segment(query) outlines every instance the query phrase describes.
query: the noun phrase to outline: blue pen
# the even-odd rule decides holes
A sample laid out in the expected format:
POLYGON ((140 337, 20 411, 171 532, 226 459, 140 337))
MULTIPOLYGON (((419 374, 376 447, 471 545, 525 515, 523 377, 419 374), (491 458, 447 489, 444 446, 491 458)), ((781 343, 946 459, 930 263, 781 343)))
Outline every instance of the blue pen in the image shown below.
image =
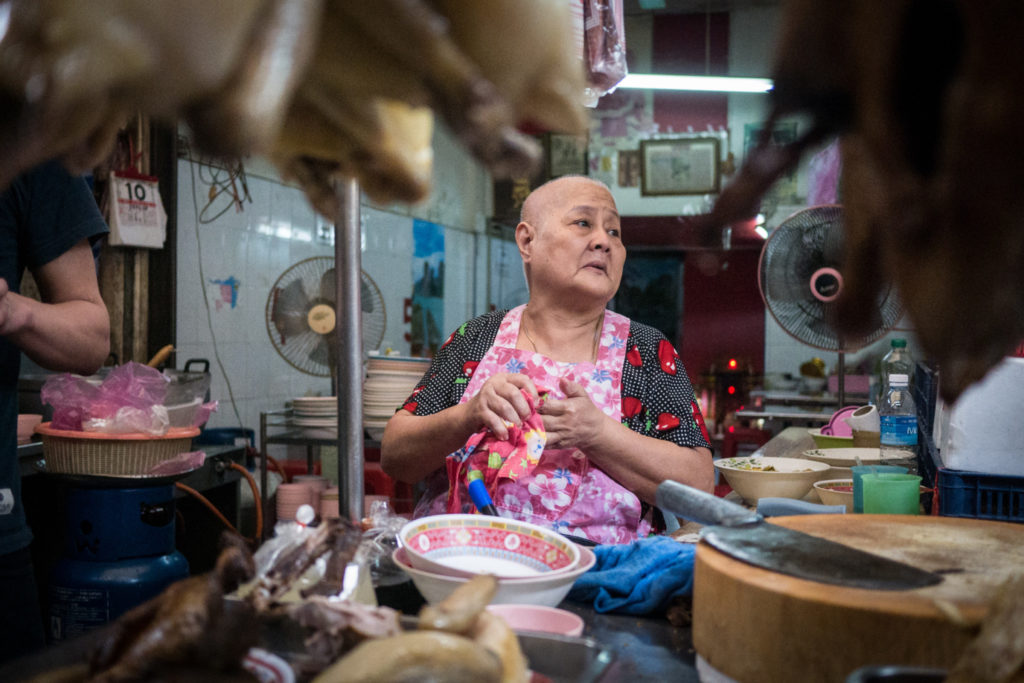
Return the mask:
POLYGON ((470 496, 480 513, 492 516, 500 516, 497 511, 483 481, 483 474, 478 470, 471 470, 467 476, 467 485, 470 496))

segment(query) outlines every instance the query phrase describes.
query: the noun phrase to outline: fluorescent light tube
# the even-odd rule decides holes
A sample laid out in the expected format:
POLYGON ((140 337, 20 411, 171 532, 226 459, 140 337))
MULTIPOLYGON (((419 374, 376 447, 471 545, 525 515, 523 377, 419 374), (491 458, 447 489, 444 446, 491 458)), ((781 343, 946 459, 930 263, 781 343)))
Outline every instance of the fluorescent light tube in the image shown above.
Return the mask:
POLYGON ((618 88, 720 92, 763 93, 770 91, 773 86, 771 79, 761 78, 750 78, 715 76, 694 76, 647 74, 629 74, 618 84, 618 88))

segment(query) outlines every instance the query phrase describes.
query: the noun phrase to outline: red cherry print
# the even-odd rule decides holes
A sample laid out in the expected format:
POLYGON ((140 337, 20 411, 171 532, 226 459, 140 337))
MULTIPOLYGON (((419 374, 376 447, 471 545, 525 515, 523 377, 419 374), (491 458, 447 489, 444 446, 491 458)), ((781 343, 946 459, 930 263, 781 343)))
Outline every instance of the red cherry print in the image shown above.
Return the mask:
POLYGON ((629 351, 626 356, 626 358, 631 365, 635 367, 640 367, 642 364, 642 360, 641 355, 637 346, 633 344, 633 347, 629 351))
POLYGON ((658 357, 663 371, 672 375, 676 375, 676 361, 678 355, 671 343, 663 339, 659 341, 658 352, 658 357))
POLYGON ((631 418, 639 414, 643 408, 641 401, 635 397, 627 397, 622 398, 622 413, 624 417, 631 418))
POLYGON ((706 427, 705 422, 699 407, 696 402, 691 402, 692 415, 704 438, 710 445, 711 441, 710 436, 706 427))
POLYGON ((664 413, 660 413, 656 424, 656 429, 659 431, 665 431, 676 428, 680 425, 680 419, 675 415, 666 412, 664 413))
POLYGON ((442 344, 439 350, 443 350, 444 348, 452 342, 458 330, 454 331, 453 331, 446 341, 442 344))
POLYGON ((414 389, 410 395, 410 398, 417 396, 419 393, 425 389, 425 385, 421 386, 419 386, 414 389))
POLYGON ((462 368, 462 372, 465 377, 471 377, 479 364, 479 361, 467 361, 462 368))
POLYGON ((409 401, 402 406, 404 410, 411 412, 415 412, 418 406, 418 402, 414 401, 409 401))

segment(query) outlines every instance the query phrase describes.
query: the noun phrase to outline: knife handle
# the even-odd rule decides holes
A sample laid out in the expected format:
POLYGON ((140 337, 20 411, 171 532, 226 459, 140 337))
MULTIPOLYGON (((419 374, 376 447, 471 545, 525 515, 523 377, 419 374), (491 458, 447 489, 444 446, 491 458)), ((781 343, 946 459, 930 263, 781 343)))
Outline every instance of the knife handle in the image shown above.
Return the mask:
POLYGON ((698 523, 709 525, 738 526, 763 521, 763 516, 742 506, 671 480, 665 480, 656 489, 656 503, 659 508, 698 523))

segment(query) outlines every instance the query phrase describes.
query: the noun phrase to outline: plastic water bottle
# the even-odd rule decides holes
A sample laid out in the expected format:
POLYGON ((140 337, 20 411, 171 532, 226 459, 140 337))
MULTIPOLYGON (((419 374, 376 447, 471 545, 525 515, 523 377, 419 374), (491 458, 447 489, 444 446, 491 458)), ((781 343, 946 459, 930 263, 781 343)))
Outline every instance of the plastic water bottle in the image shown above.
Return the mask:
POLYGON ((889 389, 890 377, 895 374, 903 374, 909 378, 913 378, 914 364, 911 354, 907 348, 906 338, 893 338, 891 342, 890 351, 883 357, 881 367, 880 399, 884 399, 889 389))
POLYGON ((909 390, 909 376, 904 373, 893 373, 889 378, 888 389, 879 408, 880 425, 881 459, 883 464, 906 467, 910 473, 916 473, 917 469, 916 451, 918 440, 918 430, 916 406, 909 390))

